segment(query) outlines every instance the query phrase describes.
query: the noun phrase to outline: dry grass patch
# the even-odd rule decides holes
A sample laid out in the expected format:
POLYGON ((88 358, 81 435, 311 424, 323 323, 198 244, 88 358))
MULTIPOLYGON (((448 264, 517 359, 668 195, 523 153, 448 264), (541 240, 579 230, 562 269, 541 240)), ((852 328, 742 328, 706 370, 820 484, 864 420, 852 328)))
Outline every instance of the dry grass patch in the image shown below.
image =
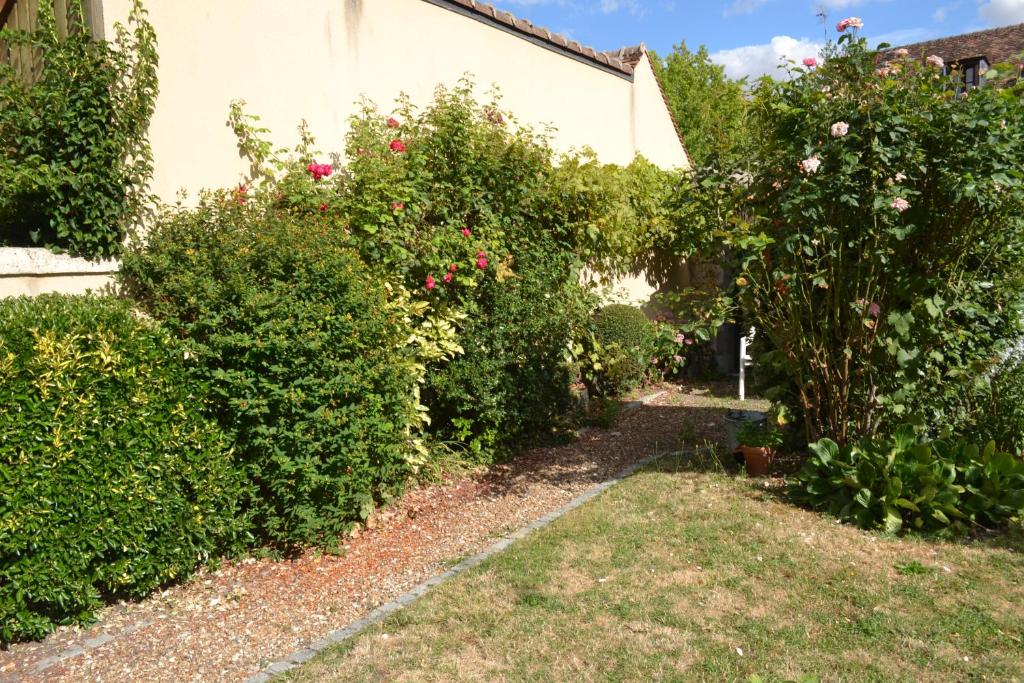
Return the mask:
POLYGON ((287 677, 291 680, 523 681, 744 680, 889 681, 1024 680, 1024 558, 1017 549, 979 543, 957 544, 868 534, 785 504, 762 483, 690 471, 692 463, 675 457, 650 468, 470 572, 462 575, 348 644, 327 652, 287 677))

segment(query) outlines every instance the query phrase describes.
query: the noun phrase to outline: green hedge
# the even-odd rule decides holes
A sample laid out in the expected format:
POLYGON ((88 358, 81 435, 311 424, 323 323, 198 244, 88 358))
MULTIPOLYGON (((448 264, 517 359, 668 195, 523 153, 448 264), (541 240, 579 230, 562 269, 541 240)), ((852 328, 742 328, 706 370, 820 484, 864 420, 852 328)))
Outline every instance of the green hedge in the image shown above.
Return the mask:
POLYGON ((410 427, 417 423, 417 376, 408 342, 411 332, 405 309, 389 297, 388 288, 342 245, 334 232, 315 217, 302 217, 240 205, 230 198, 209 199, 196 209, 167 214, 151 231, 146 245, 126 252, 121 271, 143 308, 186 341, 195 357, 194 376, 210 386, 214 414, 234 442, 238 461, 255 487, 249 504, 262 539, 280 545, 335 542, 339 534, 370 513, 376 501, 396 493, 413 470, 410 427))
POLYGON ((594 370, 591 388, 600 395, 617 395, 628 392, 642 383, 651 371, 651 357, 656 352, 658 332, 653 322, 648 319, 640 309, 626 304, 614 304, 601 308, 593 315, 592 322, 594 349, 599 359, 600 367, 594 370))
POLYGON ((238 510, 245 483, 232 467, 229 447, 220 429, 201 415, 205 398, 189 378, 182 348, 152 323, 137 317, 126 303, 115 299, 55 296, 0 300, 0 491, 0 641, 40 637, 57 625, 89 622, 104 597, 116 595, 139 596, 167 582, 188 576, 198 565, 238 546, 245 538, 246 519, 238 510))

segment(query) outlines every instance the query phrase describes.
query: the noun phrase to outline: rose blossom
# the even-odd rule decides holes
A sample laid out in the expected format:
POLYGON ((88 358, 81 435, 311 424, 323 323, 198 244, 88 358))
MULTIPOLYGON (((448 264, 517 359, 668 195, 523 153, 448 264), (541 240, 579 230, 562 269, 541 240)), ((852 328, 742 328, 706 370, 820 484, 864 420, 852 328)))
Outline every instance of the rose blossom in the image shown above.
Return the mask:
POLYGON ((396 138, 390 142, 389 146, 390 150, 396 153, 404 153, 407 149, 405 143, 400 139, 396 138))
POLYGON ((427 275, 425 282, 425 287, 428 291, 434 289, 436 285, 435 279, 431 275, 427 275))
POLYGON ((442 279, 446 283, 450 283, 452 280, 452 274, 449 272, 444 275, 442 279))
POLYGON ((681 333, 677 333, 675 337, 675 343, 677 344, 681 344, 685 342, 685 335, 681 333))
POLYGON ((805 57, 803 60, 803 66, 810 68, 816 67, 818 63, 816 57, 805 57))
POLYGON ((325 202, 321 204, 319 208, 320 212, 325 212, 328 210, 328 206, 326 202, 325 202))
POLYGON ((307 170, 311 175, 315 181, 318 181, 333 174, 333 166, 329 164, 320 164, 312 163, 307 166, 307 170))
POLYGON ((464 227, 461 231, 462 234, 467 238, 471 236, 471 231, 468 227, 464 227))
POLYGON ((388 118, 386 122, 388 128, 396 128, 400 127, 400 123, 394 118, 388 118))
POLYGON ((390 206, 393 212, 394 211, 404 210, 405 206, 404 202, 392 202, 390 206))
POLYGON ((894 177, 894 179, 893 179, 895 183, 899 183, 905 180, 906 180, 907 176, 901 172, 898 172, 894 177))
POLYGON ((476 265, 478 269, 484 269, 487 267, 488 263, 485 252, 479 251, 477 255, 476 265))
POLYGON ((871 303, 868 307, 868 314, 872 317, 877 318, 880 314, 881 310, 879 304, 875 303, 871 303))
POLYGON ((932 66, 934 66, 940 69, 944 68, 944 62, 942 58, 936 55, 931 55, 926 58, 926 63, 932 66))
POLYGON ((798 163, 803 173, 812 174, 816 173, 821 164, 820 158, 816 155, 814 155, 798 163))
POLYGON ((897 57, 905 57, 909 55, 909 51, 905 48, 899 48, 894 50, 892 54, 897 57))
POLYGON ((453 263, 449 267, 449 269, 448 269, 450 273, 453 273, 457 271, 457 265, 453 263))
POLYGON ((834 137, 840 137, 844 136, 848 133, 849 129, 849 124, 845 122, 841 121, 832 125, 830 129, 830 134, 834 137))
POLYGON ((863 21, 858 17, 850 17, 840 21, 836 27, 837 32, 845 32, 847 28, 859 29, 863 27, 863 21))
POLYGON ((910 208, 910 204, 906 199, 898 197, 893 200, 891 204, 892 208, 901 213, 905 211, 910 208))

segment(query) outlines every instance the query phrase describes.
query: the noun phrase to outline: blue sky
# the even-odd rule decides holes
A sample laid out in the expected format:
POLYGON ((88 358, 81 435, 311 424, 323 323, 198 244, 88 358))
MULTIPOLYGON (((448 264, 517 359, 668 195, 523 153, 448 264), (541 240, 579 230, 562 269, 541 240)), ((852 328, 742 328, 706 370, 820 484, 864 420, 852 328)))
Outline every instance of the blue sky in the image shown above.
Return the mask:
POLYGON ((603 51, 642 42, 659 52, 666 52, 682 39, 693 49, 703 43, 734 77, 771 72, 782 57, 798 59, 815 53, 827 37, 835 39, 834 24, 846 16, 860 16, 866 24, 863 33, 872 40, 900 44, 1009 24, 1024 22, 1024 0, 706 0, 489 0, 498 7, 603 51), (823 24, 819 12, 827 14, 827 23, 823 24))

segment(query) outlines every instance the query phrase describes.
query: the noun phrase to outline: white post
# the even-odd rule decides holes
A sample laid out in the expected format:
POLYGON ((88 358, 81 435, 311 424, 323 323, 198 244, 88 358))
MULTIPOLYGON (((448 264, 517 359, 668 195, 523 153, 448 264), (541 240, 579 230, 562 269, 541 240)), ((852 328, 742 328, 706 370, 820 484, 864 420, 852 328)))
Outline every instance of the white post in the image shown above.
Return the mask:
POLYGON ((755 329, 751 327, 747 335, 741 336, 739 348, 739 398, 741 401, 745 400, 745 379, 746 367, 752 363, 752 359, 747 352, 748 347, 755 334, 755 329))

